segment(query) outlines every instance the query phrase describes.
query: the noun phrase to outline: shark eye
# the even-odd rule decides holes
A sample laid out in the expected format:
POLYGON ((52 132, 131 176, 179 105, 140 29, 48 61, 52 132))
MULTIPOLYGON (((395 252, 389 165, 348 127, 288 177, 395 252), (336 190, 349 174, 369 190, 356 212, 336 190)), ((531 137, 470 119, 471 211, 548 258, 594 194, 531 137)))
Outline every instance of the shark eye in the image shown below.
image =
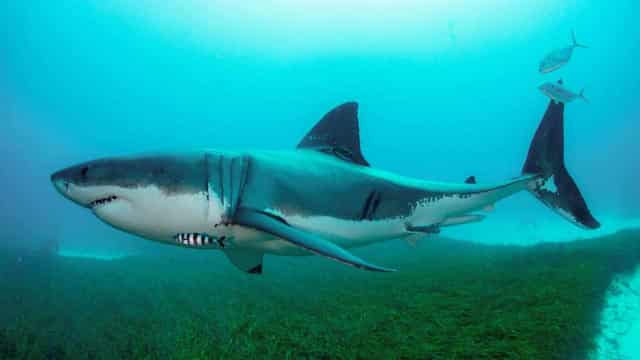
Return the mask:
POLYGON ((88 166, 86 166, 82 168, 81 173, 82 177, 86 177, 87 175, 88 170, 88 166))

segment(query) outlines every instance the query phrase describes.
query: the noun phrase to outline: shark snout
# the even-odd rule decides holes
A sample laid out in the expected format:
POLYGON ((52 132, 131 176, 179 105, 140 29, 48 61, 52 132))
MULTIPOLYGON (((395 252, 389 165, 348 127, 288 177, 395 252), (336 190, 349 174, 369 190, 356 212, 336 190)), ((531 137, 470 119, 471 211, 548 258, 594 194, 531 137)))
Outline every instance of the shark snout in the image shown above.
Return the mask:
POLYGON ((69 183, 68 179, 64 176, 64 170, 63 170, 55 172, 51 176, 51 181, 54 186, 56 190, 64 196, 68 196, 67 195, 69 188, 69 183))
POLYGON ((73 191, 74 185, 72 176, 73 176, 73 168, 68 168, 61 170, 54 173, 50 176, 51 181, 54 187, 61 195, 67 199, 72 201, 82 206, 86 206, 83 201, 77 198, 77 191, 73 191))

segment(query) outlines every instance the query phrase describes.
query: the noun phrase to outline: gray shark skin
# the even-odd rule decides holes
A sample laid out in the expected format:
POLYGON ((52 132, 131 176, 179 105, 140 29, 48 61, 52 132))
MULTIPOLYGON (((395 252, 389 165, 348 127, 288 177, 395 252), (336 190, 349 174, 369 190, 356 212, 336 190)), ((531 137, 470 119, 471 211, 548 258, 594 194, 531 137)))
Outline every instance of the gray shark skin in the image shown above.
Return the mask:
POLYGON ((222 250, 236 267, 251 274, 262 274, 263 254, 290 255, 318 254, 361 269, 376 271, 394 271, 366 262, 345 249, 376 242, 438 232, 439 228, 481 221, 485 216, 476 213, 517 192, 527 190, 552 209, 574 223, 587 228, 600 226, 588 210, 575 184, 564 168, 562 156, 557 156, 558 140, 562 138, 563 104, 550 103, 541 125, 545 130, 536 133, 522 176, 497 184, 477 184, 473 181, 453 184, 416 180, 371 168, 360 151, 356 102, 340 105, 325 115, 294 150, 233 152, 208 149, 183 153, 148 155, 94 160, 58 171, 50 177, 56 189, 68 199, 91 210, 99 219, 116 228, 151 240, 184 247, 222 250))

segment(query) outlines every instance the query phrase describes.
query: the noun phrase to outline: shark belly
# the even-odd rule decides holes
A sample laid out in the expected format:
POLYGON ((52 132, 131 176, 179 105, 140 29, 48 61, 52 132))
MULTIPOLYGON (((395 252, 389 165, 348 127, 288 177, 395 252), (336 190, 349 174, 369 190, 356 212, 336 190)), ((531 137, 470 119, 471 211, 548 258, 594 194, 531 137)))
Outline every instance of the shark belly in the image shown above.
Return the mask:
POLYGON ((297 216, 286 217, 287 222, 294 226, 320 235, 330 240, 341 247, 355 247, 406 236, 407 234, 405 226, 406 219, 399 217, 390 219, 370 220, 353 220, 336 218, 328 216, 311 216, 307 217, 297 216))
MULTIPOLYGON (((405 223, 412 211, 411 205, 417 198, 415 191, 407 191, 382 177, 370 174, 368 168, 352 165, 316 152, 296 151, 294 152, 275 152, 251 154, 250 167, 241 203, 242 207, 257 210, 278 218, 295 228, 317 235, 341 247, 349 248, 405 236, 407 235, 405 223)), ((248 238, 242 243, 246 246, 258 247, 267 252, 285 255, 303 255, 309 252, 277 239, 264 238, 260 241, 248 238)))
MULTIPOLYGON (((325 215, 286 215, 269 210, 294 227, 317 234, 341 247, 352 248, 393 239, 405 238, 413 234, 408 228, 414 225, 422 227, 435 226, 453 226, 481 220, 482 216, 467 216, 471 212, 483 209, 501 199, 521 190, 525 189, 530 180, 522 180, 501 188, 490 191, 474 194, 451 194, 433 199, 427 198, 417 201, 413 211, 407 216, 399 216, 383 219, 359 220, 339 218, 325 215)), ((306 255, 310 253, 292 245, 288 242, 274 238, 264 238, 260 241, 253 241, 252 247, 261 249, 266 252, 282 255, 306 255)))
MULTIPOLYGON (((466 219, 461 217, 492 204, 499 200, 525 188, 530 179, 515 179, 501 185, 484 187, 464 185, 452 187, 436 183, 412 183, 361 167, 349 166, 325 156, 300 151, 293 153, 280 153, 252 154, 248 178, 241 203, 243 207, 256 210, 278 218, 295 228, 318 235, 341 247, 348 248, 399 238, 404 238, 415 233, 408 228, 424 229, 431 226, 450 226, 476 221, 477 217, 466 219)), ((281 255, 304 255, 310 252, 268 235, 258 236, 249 232, 243 237, 235 236, 239 246, 281 255)))
MULTIPOLYGON (((403 219, 376 220, 370 221, 356 221, 325 216, 312 216, 308 217, 296 216, 284 216, 283 219, 292 226, 319 235, 341 247, 348 248, 363 246, 373 243, 403 237, 409 235, 406 231, 403 219)), ((240 248, 278 255, 292 256, 313 255, 311 253, 286 241, 260 231, 240 226, 234 226, 232 230, 233 236, 233 246, 240 248)))

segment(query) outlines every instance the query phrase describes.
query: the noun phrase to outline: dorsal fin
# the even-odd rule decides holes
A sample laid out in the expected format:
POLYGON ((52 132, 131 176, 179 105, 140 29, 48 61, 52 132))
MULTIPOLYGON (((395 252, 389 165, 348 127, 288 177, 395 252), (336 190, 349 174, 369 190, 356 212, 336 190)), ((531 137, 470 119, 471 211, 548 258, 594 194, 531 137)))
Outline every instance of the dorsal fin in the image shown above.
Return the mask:
POLYGON ((476 180, 475 176, 469 176, 465 181, 466 184, 476 184, 476 180))
POLYGON ((369 163, 364 158, 360 149, 359 126, 357 115, 358 105, 356 102, 347 102, 333 109, 323 116, 321 120, 309 131, 298 145, 297 148, 302 149, 309 149, 319 151, 353 163, 369 167, 369 163))

